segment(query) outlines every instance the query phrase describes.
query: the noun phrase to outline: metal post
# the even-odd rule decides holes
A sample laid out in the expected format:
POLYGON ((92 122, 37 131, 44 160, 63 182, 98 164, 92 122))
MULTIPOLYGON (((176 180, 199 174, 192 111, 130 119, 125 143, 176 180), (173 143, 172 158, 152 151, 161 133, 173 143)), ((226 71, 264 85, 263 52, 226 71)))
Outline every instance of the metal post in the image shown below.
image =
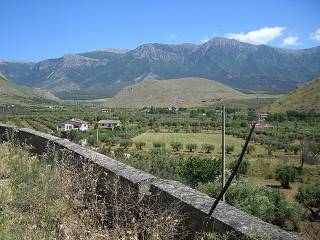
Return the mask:
POLYGON ((97 125, 96 133, 96 137, 97 145, 99 145, 99 128, 97 125))
MULTIPOLYGON (((222 185, 221 189, 223 189, 225 185, 225 106, 222 106, 222 145, 221 143, 222 149, 222 169, 221 171, 222 185)), ((225 199, 225 195, 223 195, 222 200, 224 203, 225 199)))

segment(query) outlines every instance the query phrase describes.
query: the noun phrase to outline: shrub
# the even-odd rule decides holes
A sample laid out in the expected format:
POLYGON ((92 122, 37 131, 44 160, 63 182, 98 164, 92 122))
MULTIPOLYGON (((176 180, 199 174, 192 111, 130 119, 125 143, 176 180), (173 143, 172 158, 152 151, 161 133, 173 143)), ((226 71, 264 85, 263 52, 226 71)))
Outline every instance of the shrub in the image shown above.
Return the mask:
POLYGON ((300 149, 300 145, 298 144, 291 144, 288 146, 288 150, 294 153, 295 154, 297 154, 300 149))
MULTIPOLYGON (((242 161, 238 170, 237 174, 236 174, 238 178, 240 175, 245 176, 246 176, 249 168, 250 166, 250 162, 247 160, 242 160, 242 161)), ((237 162, 237 160, 230 162, 229 167, 229 168, 232 172, 237 162)))
POLYGON ((126 140, 122 140, 120 143, 120 147, 124 148, 125 149, 126 149, 132 146, 133 145, 133 141, 130 139, 124 139, 126 140))
POLYGON ((305 209, 306 208, 310 211, 311 215, 310 216, 311 220, 315 221, 319 221, 320 219, 320 182, 316 182, 316 183, 309 184, 305 184, 299 187, 298 193, 296 197, 297 200, 304 205, 305 209))
POLYGON ((144 148, 146 144, 145 142, 136 142, 135 145, 137 149, 142 150, 143 146, 144 148))
POLYGON ((183 148, 183 144, 180 142, 173 142, 170 144, 172 148, 173 149, 178 152, 179 151, 183 148))
POLYGON ((196 149, 197 149, 197 145, 195 144, 194 144, 188 143, 190 144, 186 144, 186 149, 190 150, 188 151, 191 152, 196 149))
POLYGON ((156 148, 165 148, 165 143, 163 142, 153 142, 153 147, 156 148))
POLYGON ((210 144, 203 144, 202 146, 202 150, 203 150, 207 153, 211 153, 209 152, 214 151, 214 145, 210 144))
MULTIPOLYGON (((301 220, 301 209, 298 204, 293 204, 287 201, 283 193, 278 189, 274 189, 267 187, 254 185, 244 178, 239 178, 241 179, 233 181, 225 195, 226 202, 234 206, 267 222, 292 230, 297 229, 299 225, 299 221, 301 220)), ((221 184, 218 180, 204 184, 200 183, 197 189, 213 197, 217 197, 221 188, 221 184)))
POLYGON ((297 179, 298 173, 297 169, 294 166, 290 165, 284 165, 282 166, 276 170, 276 179, 280 181, 281 185, 284 189, 289 189, 289 183, 294 181, 297 179))
POLYGON ((268 153, 268 155, 272 155, 272 151, 273 153, 276 149, 277 151, 277 145, 276 145, 272 143, 267 143, 265 147, 268 153))
POLYGON ((234 150, 234 146, 232 145, 226 145, 225 150, 226 148, 226 153, 229 154, 231 154, 234 150))
POLYGON ((184 178, 192 187, 197 186, 199 182, 203 182, 203 183, 215 180, 219 175, 220 174, 221 166, 220 160, 208 158, 204 158, 197 156, 191 156, 181 160, 179 163, 179 172, 180 176, 184 178))
POLYGON ((132 166, 162 178, 169 179, 180 180, 178 173, 178 167, 179 157, 174 156, 170 154, 163 148, 155 148, 149 153, 143 153, 139 152, 131 155, 130 159, 124 159, 125 162, 132 166))

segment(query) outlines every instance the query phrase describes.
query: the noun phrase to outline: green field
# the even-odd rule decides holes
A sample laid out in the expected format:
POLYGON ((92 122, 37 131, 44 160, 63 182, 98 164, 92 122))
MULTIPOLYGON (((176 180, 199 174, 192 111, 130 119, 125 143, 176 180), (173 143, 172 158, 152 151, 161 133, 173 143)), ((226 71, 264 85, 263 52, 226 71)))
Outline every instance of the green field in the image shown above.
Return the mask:
MULTIPOLYGON (((170 145, 171 142, 181 142, 184 146, 189 143, 197 144, 197 151, 201 150, 201 144, 214 144, 215 148, 214 152, 217 153, 221 152, 221 133, 215 132, 217 133, 161 133, 147 132, 139 135, 133 138, 133 142, 139 142, 141 141, 146 143, 146 148, 148 149, 153 148, 153 142, 163 142, 166 144, 166 148, 169 149, 171 148, 170 145)), ((234 137, 226 134, 226 145, 232 145, 235 147, 234 154, 239 154, 241 150, 241 146, 244 144, 244 140, 239 138, 234 137)), ((263 147, 259 145, 256 145, 256 151, 259 152, 265 151, 263 147)))

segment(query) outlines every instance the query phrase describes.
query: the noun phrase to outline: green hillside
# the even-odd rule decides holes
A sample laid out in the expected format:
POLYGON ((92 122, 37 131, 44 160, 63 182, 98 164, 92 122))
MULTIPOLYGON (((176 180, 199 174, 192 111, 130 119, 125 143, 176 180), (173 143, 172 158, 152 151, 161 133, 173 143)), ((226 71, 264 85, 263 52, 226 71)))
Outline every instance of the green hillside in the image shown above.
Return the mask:
POLYGON ((12 82, 7 80, 4 76, 0 74, 0 105, 7 104, 23 104, 30 103, 33 101, 37 101, 41 100, 45 101, 52 100, 58 100, 56 97, 49 93, 45 91, 35 90, 27 87, 21 86, 18 85, 12 82))
POLYGON ((152 106, 162 107, 173 106, 188 107, 208 105, 217 102, 221 101, 224 99, 243 99, 248 98, 248 95, 244 94, 225 85, 215 81, 202 78, 179 78, 181 79, 158 80, 145 80, 136 84, 129 86, 125 88, 112 98, 108 99, 104 102, 105 105, 113 107, 117 107, 136 108, 152 106))
POLYGON ((278 99, 265 109, 268 111, 273 112, 299 111, 307 112, 308 111, 315 111, 320 112, 320 78, 317 78, 309 83, 302 86, 278 99))

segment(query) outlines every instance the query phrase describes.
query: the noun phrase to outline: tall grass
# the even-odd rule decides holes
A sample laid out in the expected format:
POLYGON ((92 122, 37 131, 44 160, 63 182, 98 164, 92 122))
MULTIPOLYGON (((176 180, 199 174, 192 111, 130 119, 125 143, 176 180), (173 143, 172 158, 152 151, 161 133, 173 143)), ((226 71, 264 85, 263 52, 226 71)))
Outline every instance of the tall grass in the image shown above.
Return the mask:
POLYGON ((136 196, 129 188, 124 188, 117 177, 108 182, 99 182, 104 172, 97 172, 91 164, 85 164, 77 166, 71 165, 67 156, 59 160, 54 151, 39 157, 31 155, 26 148, 12 143, 0 144, 0 179, 6 179, 5 185, 0 188, 0 239, 127 239, 165 239, 182 238, 185 233, 182 228, 182 219, 177 208, 173 206, 164 206, 160 204, 160 200, 157 196, 148 198, 147 200, 133 201, 136 196), (102 193, 98 189, 108 189, 102 193), (103 184, 102 188, 98 186, 103 184))

